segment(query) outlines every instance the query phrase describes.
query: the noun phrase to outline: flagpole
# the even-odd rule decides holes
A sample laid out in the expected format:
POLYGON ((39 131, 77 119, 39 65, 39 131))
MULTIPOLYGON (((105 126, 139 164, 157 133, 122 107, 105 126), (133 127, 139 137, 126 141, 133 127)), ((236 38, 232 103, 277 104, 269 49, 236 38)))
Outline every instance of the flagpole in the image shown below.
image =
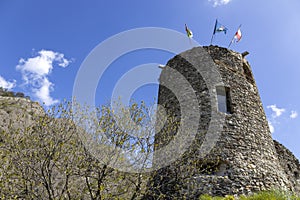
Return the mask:
POLYGON ((211 38, 210 46, 211 44, 212 46, 213 37, 214 39, 214 33, 211 38))
POLYGON ((212 44, 214 37, 216 29, 217 23, 217 18, 216 20, 213 32, 211 39, 211 41, 210 45, 212 45, 212 44))
MULTIPOLYGON (((236 33, 235 33, 231 41, 228 46, 228 49, 230 47, 233 42, 233 41, 235 37, 236 33)), ((240 24, 237 30, 237 31, 241 28, 242 24, 240 24)))
POLYGON ((233 42, 235 35, 234 33, 234 35, 228 46, 228 49, 230 47, 233 42))

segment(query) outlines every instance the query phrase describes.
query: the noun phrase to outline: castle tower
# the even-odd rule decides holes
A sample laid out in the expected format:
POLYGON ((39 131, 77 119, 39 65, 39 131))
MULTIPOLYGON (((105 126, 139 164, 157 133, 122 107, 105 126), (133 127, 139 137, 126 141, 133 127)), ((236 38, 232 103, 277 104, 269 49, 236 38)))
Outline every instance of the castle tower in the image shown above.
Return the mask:
MULTIPOLYGON (((296 191, 296 182, 290 180, 278 155, 271 135, 258 91, 250 66, 242 54, 223 48, 215 46, 197 47, 182 53, 171 59, 161 73, 158 102, 169 115, 174 115, 177 122, 171 134, 166 127, 155 135, 155 152, 167 147, 178 133, 179 127, 185 114, 182 109, 191 109, 187 112, 199 111, 199 118, 192 116, 187 116, 188 121, 197 119, 197 130, 192 140, 184 140, 191 142, 179 159, 159 169, 154 176, 152 186, 157 196, 194 198, 205 193, 213 195, 241 194, 277 188, 285 190, 296 191), (188 85, 182 83, 175 78, 174 70, 180 73, 188 83, 188 85), (183 104, 189 98, 196 98, 197 103, 190 108, 183 104), (194 96, 188 94, 188 87, 194 91, 194 96), (177 91, 173 92, 175 87, 177 91)), ((161 154, 154 154, 154 165, 159 165, 169 159, 161 158, 161 154)), ((177 152, 174 147, 169 153, 175 152, 173 158, 177 152)), ((189 130, 185 131, 178 134, 186 134, 189 130)), ((178 148, 184 145, 178 143, 178 148)), ((299 161, 296 167, 299 171, 299 161)), ((298 177, 293 177, 295 181, 298 177)))

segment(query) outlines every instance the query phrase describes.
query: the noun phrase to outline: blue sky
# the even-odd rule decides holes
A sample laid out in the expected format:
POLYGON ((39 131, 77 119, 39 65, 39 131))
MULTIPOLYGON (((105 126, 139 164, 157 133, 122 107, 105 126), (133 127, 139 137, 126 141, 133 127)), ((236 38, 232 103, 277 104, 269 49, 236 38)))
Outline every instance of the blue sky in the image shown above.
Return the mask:
MULTIPOLYGON (((232 44, 231 49, 241 52, 248 50, 251 54, 246 57, 251 65, 266 113, 275 139, 287 146, 300 159, 300 149, 298 145, 300 138, 300 126, 298 114, 300 110, 300 91, 298 87, 300 83, 299 49, 300 43, 300 0, 263 0, 191 0, 187 1, 171 0, 160 0, 144 1, 138 0, 118 1, 114 0, 108 1, 97 0, 81 1, 46 1, 30 0, 22 1, 0 0, 0 86, 23 92, 31 96, 33 100, 44 102, 49 106, 57 103, 65 98, 71 99, 73 86, 77 72, 87 55, 100 43, 112 36, 126 30, 145 27, 159 27, 171 29, 184 33, 184 26, 186 22, 194 34, 194 39, 202 45, 209 45, 214 23, 216 18, 229 29, 227 35, 217 34, 214 41, 216 45, 227 47, 238 26, 242 24, 242 40, 237 44, 232 44)), ((96 100, 99 104, 109 101, 114 84, 132 67, 146 63, 160 63, 165 64, 174 54, 162 51, 149 49, 141 51, 135 51, 122 56, 112 63, 99 83, 96 94, 96 100)), ((154 100, 157 93, 157 85, 147 85, 137 90, 134 94, 134 98, 154 100)))

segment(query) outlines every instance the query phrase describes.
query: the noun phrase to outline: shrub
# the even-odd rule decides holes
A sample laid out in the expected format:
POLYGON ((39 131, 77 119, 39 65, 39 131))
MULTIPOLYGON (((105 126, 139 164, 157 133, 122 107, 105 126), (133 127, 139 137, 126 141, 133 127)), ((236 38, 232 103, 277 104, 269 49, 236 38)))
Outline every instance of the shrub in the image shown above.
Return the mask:
POLYGON ((240 200, 288 200, 300 200, 300 197, 290 194, 289 193, 277 190, 273 190, 271 191, 263 191, 250 195, 247 196, 243 195, 236 198, 233 197, 235 196, 230 196, 230 195, 223 197, 213 197, 209 195, 205 194, 200 196, 199 200, 240 200))

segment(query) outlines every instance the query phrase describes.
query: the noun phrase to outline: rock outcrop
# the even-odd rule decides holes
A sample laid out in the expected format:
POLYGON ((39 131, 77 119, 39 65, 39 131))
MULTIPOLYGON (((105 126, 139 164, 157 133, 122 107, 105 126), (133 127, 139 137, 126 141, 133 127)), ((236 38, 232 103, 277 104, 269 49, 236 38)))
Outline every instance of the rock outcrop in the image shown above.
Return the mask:
POLYGON ((15 128, 15 129, 27 126, 29 126, 33 121, 32 117, 35 116, 39 116, 45 114, 44 109, 36 102, 34 102, 26 98, 20 97, 14 97, 0 96, 0 130, 8 131, 9 126, 11 126, 15 128))

